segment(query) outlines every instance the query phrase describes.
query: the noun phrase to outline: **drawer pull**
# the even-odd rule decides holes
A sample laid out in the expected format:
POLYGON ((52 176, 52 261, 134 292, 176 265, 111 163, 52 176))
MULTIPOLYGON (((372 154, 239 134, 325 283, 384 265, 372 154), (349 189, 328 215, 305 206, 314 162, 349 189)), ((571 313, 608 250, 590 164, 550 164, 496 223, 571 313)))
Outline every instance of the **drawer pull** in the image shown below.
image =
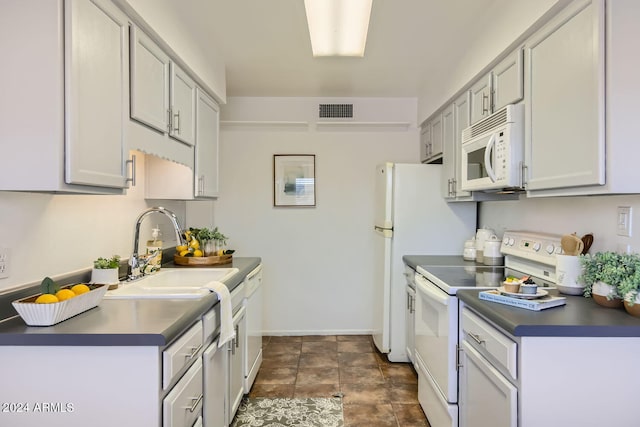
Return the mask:
POLYGON ((482 339, 481 339, 479 335, 474 334, 470 332, 468 332, 468 335, 477 343, 481 345, 486 341, 482 339))
POLYGON ((192 347, 192 350, 190 354, 185 355, 186 358, 190 359, 194 357, 200 350, 202 348, 202 344, 200 344, 200 345, 196 347, 192 347))
POLYGON ((193 405, 184 407, 184 409, 186 409, 193 413, 198 405, 202 400, 203 398, 203 394, 200 394, 199 397, 190 399, 192 400, 192 404, 193 405))

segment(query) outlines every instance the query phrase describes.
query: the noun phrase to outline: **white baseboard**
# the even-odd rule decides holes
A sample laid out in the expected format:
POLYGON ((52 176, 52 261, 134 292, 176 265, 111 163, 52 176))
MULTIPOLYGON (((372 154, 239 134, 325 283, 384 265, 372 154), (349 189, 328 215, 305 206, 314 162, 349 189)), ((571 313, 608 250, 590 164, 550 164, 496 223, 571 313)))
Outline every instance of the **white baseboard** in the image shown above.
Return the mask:
POLYGON ((272 330, 270 331, 263 331, 262 334, 264 336, 300 336, 323 335, 370 335, 374 332, 371 330, 272 330))

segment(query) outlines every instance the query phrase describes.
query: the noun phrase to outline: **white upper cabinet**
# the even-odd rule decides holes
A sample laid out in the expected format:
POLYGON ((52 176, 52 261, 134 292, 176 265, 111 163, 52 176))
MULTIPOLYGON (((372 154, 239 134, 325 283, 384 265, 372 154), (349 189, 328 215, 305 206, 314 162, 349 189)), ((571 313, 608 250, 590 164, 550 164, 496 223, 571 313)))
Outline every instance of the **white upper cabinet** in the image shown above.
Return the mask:
POLYGON ((455 135, 455 105, 453 104, 444 109, 442 114, 443 130, 443 163, 442 172, 443 174, 441 182, 443 197, 448 199, 455 198, 455 172, 457 159, 455 154, 456 150, 455 144, 456 140, 455 135))
POLYGON ((525 163, 528 170, 527 191, 599 185, 605 184, 605 124, 604 91, 604 0, 574 2, 540 30, 526 43, 527 81, 525 132, 525 163))
POLYGON ((490 72, 470 87, 470 93, 471 123, 474 123, 491 114, 491 88, 492 80, 490 72))
POLYGON ((421 162, 425 162, 429 159, 430 155, 431 139, 431 131, 429 123, 421 125, 420 140, 420 158, 421 162))
POLYGON ((455 170, 454 180, 452 184, 454 195, 458 199, 470 196, 473 193, 461 189, 461 153, 462 131, 470 125, 470 94, 466 91, 454 101, 454 120, 455 124, 453 145, 454 147, 453 154, 454 158, 455 170))
POLYGON ((65 147, 66 183, 77 184, 122 188, 126 187, 125 154, 129 84, 128 18, 109 1, 102 0, 80 1, 66 1, 65 18, 65 71, 66 75, 65 96, 65 116, 66 122, 65 147))
POLYGON ((522 49, 518 48, 506 57, 489 72, 472 85, 470 89, 470 99, 471 119, 470 124, 475 123, 508 104, 516 103, 522 100, 524 96, 523 69, 523 53, 522 49))
POLYGON ((136 27, 131 26, 131 117, 161 132, 169 132, 169 78, 170 58, 162 51, 159 46, 136 27))
POLYGON ((171 123, 170 134, 172 137, 190 145, 195 145, 195 115, 196 93, 196 83, 185 72, 172 62, 171 65, 171 80, 170 88, 171 98, 171 123))
POLYGON ((492 111, 496 111, 509 104, 513 104, 518 102, 524 98, 523 65, 523 49, 517 49, 508 56, 493 69, 492 74, 492 92, 493 96, 492 103, 492 111))
POLYGON ((191 146, 195 145, 195 113, 196 83, 190 76, 174 63, 166 53, 152 40, 138 28, 132 26, 131 35, 131 88, 131 118, 144 124, 149 127, 191 146))
POLYGON ((219 108, 216 102, 203 91, 198 88, 197 92, 196 115, 196 136, 195 159, 195 196, 211 198, 218 196, 218 178, 219 136, 219 108))
POLYGON ((3 53, 3 77, 0 81, 0 144, 5 145, 0 160, 0 190, 104 194, 122 194, 126 184, 126 146, 129 103, 128 20, 122 12, 108 0, 78 0, 39 2, 36 8, 31 1, 7 0, 2 3, 0 26, 6 34, 23 35, 18 43, 12 37, 0 37, 0 47, 3 53))
POLYGON ((442 114, 438 114, 430 121, 431 135, 431 141, 430 158, 435 158, 442 157, 443 145, 443 118, 442 114))

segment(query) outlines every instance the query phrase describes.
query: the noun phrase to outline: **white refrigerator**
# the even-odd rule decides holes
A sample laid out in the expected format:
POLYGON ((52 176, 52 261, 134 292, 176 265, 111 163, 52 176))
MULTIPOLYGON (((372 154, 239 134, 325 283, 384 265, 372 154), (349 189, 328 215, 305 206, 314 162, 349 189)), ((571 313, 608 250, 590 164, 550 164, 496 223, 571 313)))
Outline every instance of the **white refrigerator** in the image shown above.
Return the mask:
POLYGON ((375 242, 374 308, 373 340, 380 353, 387 353, 391 362, 407 362, 405 330, 406 282, 402 257, 406 255, 462 255, 464 241, 475 235, 476 227, 476 202, 459 202, 447 203, 440 192, 442 165, 386 163, 378 166, 376 172, 375 242))

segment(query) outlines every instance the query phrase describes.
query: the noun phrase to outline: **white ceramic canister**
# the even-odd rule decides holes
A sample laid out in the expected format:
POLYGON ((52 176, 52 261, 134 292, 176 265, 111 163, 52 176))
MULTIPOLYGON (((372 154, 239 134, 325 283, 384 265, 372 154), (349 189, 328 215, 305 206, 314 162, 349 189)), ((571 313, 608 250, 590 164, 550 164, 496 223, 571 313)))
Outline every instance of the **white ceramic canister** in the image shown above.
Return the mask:
POLYGON ((476 261, 480 263, 484 262, 484 247, 485 241, 495 234, 494 230, 487 228, 477 229, 476 236, 476 261))
POLYGON ((564 255, 556 254, 556 285, 561 293, 572 295, 582 295, 584 291, 585 285, 578 280, 583 271, 579 256, 569 255, 564 255))
POLYGON ((463 254, 463 259, 465 260, 472 261, 476 260, 476 246, 475 237, 465 241, 464 245, 463 254))
POLYGON ((500 250, 502 241, 495 235, 491 235, 484 243, 483 258, 483 263, 486 265, 501 265, 504 258, 500 250))

